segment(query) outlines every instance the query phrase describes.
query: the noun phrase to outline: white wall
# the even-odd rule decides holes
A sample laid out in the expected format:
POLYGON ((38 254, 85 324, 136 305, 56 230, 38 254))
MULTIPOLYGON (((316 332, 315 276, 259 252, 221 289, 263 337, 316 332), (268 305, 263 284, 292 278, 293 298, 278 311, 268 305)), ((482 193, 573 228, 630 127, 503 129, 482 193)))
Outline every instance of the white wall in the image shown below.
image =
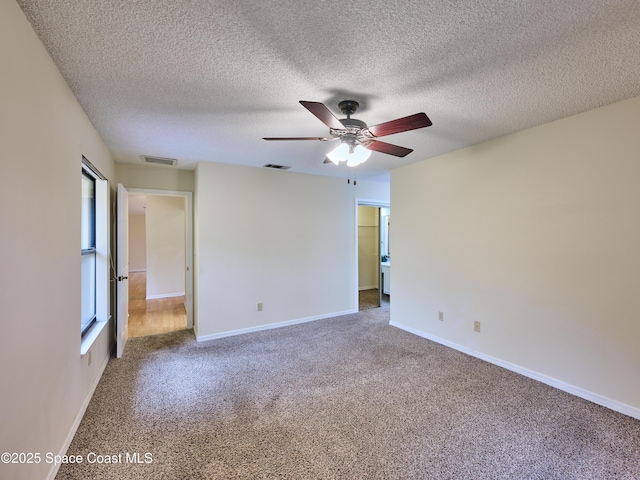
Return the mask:
POLYGON ((129 214, 129 244, 128 249, 129 257, 129 272, 146 271, 146 224, 145 215, 135 214, 129 214))
POLYGON ((360 290, 378 288, 379 278, 379 265, 380 261, 379 246, 378 216, 379 208, 367 206, 358 206, 358 282, 360 290))
POLYGON ((147 195, 146 224, 147 280, 146 290, 148 299, 185 295, 185 250, 186 240, 185 236, 186 208, 184 197, 147 195))
MULTIPOLYGON (((2 346, 0 350, 0 452, 47 452, 60 453, 68 440, 108 357, 111 344, 111 328, 104 329, 91 348, 91 366, 88 356, 80 357, 80 190, 81 158, 83 154, 112 182, 114 178, 114 165, 106 148, 15 2, 3 0, 0 5, 0 159, 3 168, 0 176, 1 266, 0 303, 2 307, 2 346)), ((0 465, 0 479, 45 479, 53 466, 42 462, 30 465, 0 465)))
POLYGON ((640 294, 640 225, 638 209, 640 205, 640 97, 547 124, 392 171, 394 301, 391 322, 520 369, 596 401, 640 418, 640 294), (473 321, 481 321, 481 334, 473 332, 473 321), (444 311, 445 322, 438 322, 438 311, 444 311))
POLYGON ((315 318, 357 309, 356 246, 356 197, 389 201, 389 186, 359 181, 356 187, 341 179, 211 163, 200 163, 196 171, 196 300, 197 334, 200 339, 278 323, 315 318), (263 302, 263 311, 257 312, 257 302, 263 302))
POLYGON ((117 182, 122 183, 125 187, 131 188, 194 192, 195 183, 195 172, 192 170, 184 170, 172 167, 154 166, 143 164, 138 165, 117 163, 115 167, 117 182))

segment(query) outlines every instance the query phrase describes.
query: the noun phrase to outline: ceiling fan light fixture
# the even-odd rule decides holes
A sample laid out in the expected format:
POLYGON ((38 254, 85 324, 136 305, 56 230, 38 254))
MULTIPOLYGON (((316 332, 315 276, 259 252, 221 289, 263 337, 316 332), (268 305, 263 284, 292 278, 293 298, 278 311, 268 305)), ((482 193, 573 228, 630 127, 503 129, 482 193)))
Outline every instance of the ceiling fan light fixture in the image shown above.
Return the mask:
POLYGON ((341 162, 345 161, 349 167, 354 167, 366 161, 372 152, 361 145, 353 145, 343 141, 339 146, 327 154, 327 158, 337 165, 341 162))
POLYGON ((349 153, 349 146, 345 143, 341 143, 337 147, 326 155, 334 164, 339 165, 340 162, 346 160, 349 153))
POLYGON ((356 145, 350 153, 347 158, 347 166, 356 166, 361 164, 365 162, 371 155, 371 151, 367 149, 361 145, 356 145))

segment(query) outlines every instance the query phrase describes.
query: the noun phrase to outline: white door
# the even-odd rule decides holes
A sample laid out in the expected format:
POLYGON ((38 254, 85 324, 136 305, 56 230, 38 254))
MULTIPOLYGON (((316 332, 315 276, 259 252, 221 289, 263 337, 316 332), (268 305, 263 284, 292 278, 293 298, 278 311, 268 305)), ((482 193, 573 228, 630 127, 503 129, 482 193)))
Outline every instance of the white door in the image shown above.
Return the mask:
POLYGON ((128 267, 129 263, 128 258, 128 192, 122 184, 118 184, 117 201, 117 271, 116 275, 117 281, 117 309, 116 332, 116 357, 121 358, 128 336, 128 318, 129 314, 128 307, 128 267))

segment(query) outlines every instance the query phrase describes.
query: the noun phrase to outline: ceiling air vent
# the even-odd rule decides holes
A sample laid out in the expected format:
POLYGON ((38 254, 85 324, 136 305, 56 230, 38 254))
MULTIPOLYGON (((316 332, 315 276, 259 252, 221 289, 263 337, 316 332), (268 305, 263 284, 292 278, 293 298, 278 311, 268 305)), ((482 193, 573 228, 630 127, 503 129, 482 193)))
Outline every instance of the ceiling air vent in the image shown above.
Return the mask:
POLYGON ((264 165, 264 168, 267 168, 281 170, 287 170, 291 168, 290 166, 286 166, 273 164, 268 164, 264 165))
POLYGON ((176 159, 157 157, 141 155, 142 163, 155 165, 174 166, 178 164, 176 159))

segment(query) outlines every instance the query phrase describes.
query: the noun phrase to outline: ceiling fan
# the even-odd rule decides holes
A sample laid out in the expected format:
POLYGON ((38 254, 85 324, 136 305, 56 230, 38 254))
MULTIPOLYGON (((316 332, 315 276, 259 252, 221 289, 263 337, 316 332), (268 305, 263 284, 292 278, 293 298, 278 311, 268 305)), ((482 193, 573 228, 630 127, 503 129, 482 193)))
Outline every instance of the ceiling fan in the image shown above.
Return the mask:
POLYGON ((267 137, 262 139, 270 141, 308 140, 329 141, 340 140, 340 145, 328 153, 324 163, 332 162, 337 165, 342 161, 346 161, 348 166, 356 166, 368 159, 372 151, 374 151, 399 157, 404 157, 414 150, 380 141, 376 138, 431 126, 432 123, 425 113, 419 113, 368 127, 365 122, 351 117, 357 110, 359 106, 358 102, 351 100, 343 100, 338 105, 341 111, 348 118, 342 119, 337 119, 324 104, 318 102, 300 101, 301 104, 327 126, 329 127, 329 137, 267 137))

